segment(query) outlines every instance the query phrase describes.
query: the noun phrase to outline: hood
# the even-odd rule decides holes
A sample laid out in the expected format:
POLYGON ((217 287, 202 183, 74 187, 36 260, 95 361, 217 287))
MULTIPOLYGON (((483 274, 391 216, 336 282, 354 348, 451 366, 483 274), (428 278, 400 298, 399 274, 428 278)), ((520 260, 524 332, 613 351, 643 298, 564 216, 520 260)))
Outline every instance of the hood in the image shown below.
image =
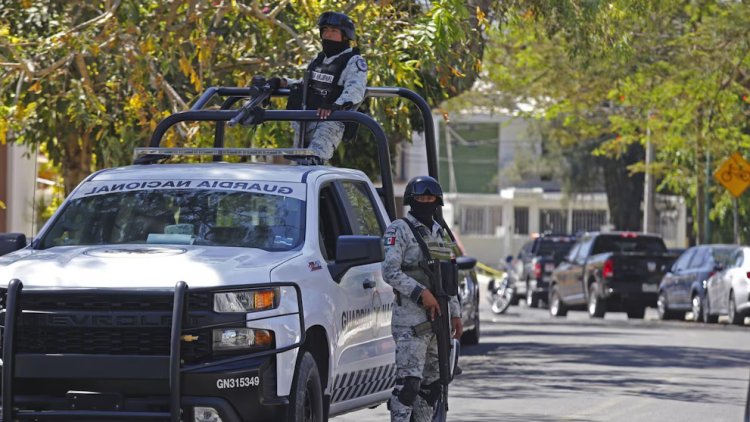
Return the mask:
POLYGON ((276 266, 300 254, 300 251, 269 252, 264 250, 233 247, 214 247, 151 245, 112 245, 108 246, 72 247, 56 247, 45 250, 26 249, 0 257, 0 286, 6 286, 12 278, 21 280, 25 288, 104 288, 121 289, 125 288, 162 290, 173 289, 177 281, 185 281, 189 288, 243 285, 270 282, 270 272, 276 266))

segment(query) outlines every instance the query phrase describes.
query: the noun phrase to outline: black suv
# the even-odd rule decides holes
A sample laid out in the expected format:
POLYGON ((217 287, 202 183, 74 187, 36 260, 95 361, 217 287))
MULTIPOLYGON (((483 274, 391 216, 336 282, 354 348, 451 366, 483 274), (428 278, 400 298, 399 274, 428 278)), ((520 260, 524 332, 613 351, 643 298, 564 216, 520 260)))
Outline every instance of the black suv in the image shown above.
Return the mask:
POLYGON ((525 297, 527 305, 531 307, 538 307, 540 299, 547 300, 552 271, 569 252, 576 240, 575 236, 566 234, 544 234, 528 242, 522 247, 517 256, 518 265, 520 272, 516 286, 516 294, 521 297, 525 297))

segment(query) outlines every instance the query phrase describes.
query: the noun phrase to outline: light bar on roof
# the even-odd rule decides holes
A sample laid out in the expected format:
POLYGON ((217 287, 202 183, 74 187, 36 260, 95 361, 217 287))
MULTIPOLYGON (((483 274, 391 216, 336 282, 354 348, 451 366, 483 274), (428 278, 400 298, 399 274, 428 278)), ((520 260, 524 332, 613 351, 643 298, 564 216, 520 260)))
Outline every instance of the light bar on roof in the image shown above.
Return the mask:
POLYGON ((223 155, 232 156, 316 156, 316 153, 312 149, 296 148, 185 148, 138 147, 134 149, 134 159, 146 155, 183 156, 223 155))

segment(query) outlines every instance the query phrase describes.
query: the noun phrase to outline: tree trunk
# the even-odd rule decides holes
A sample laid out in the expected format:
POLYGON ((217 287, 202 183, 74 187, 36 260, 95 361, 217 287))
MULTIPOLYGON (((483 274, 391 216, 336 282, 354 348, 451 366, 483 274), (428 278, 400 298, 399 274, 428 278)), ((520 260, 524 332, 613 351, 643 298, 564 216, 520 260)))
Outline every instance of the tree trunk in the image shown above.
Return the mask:
POLYGON ((90 140, 90 131, 85 132, 81 129, 71 126, 60 139, 64 149, 64 154, 61 163, 62 174, 64 181, 64 187, 66 196, 83 180, 92 172, 93 150, 90 140))
POLYGON ((602 167, 610 212, 611 222, 617 230, 640 231, 642 223, 642 212, 641 207, 635 204, 642 204, 644 191, 644 173, 630 174, 627 167, 644 159, 644 150, 640 144, 634 144, 623 154, 619 160, 603 159, 602 167))

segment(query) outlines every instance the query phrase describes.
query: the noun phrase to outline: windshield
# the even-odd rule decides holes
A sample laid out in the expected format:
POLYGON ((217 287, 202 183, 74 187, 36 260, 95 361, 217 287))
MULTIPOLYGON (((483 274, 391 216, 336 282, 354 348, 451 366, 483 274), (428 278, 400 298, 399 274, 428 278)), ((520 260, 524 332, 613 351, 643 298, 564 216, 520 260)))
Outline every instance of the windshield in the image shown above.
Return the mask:
POLYGON ((646 236, 607 236, 603 235, 596 238, 592 254, 597 254, 605 252, 649 252, 660 253, 668 251, 662 239, 656 237, 646 236))
MULTIPOLYGON (((121 244, 186 244, 259 248, 271 251, 292 250, 304 241, 304 201, 297 195, 286 195, 296 189, 285 186, 274 191, 269 188, 263 190, 275 193, 248 192, 247 186, 258 186, 244 182, 231 182, 229 189, 145 189, 111 193, 111 182, 109 188, 101 183, 90 188, 84 185, 77 196, 72 198, 41 240, 39 247, 43 249, 55 246, 121 244), (230 189, 239 184, 245 189, 230 189)), ((157 186, 159 182, 129 182, 133 186, 157 186)), ((206 185, 218 186, 215 182, 206 185)))
POLYGON ((543 239, 540 243, 537 255, 544 256, 565 256, 572 247, 575 242, 575 238, 552 238, 550 239, 543 239))

